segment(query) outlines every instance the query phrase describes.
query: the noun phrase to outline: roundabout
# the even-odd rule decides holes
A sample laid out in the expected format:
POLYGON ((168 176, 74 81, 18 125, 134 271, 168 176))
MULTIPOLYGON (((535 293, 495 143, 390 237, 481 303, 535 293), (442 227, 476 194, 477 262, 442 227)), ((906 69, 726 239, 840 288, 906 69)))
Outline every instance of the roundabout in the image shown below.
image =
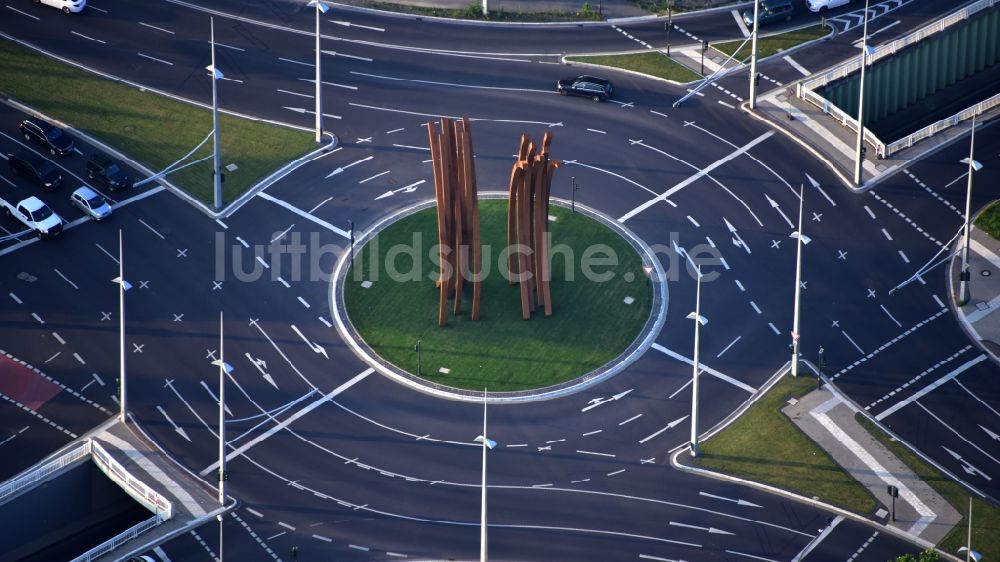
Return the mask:
POLYGON ((468 299, 459 314, 450 314, 446 327, 437 326, 435 205, 430 201, 404 209, 376 225, 356 244, 353 260, 348 252, 340 262, 334 280, 334 309, 339 328, 361 357, 391 377, 421 389, 452 397, 481 397, 485 388, 493 399, 530 399, 572 392, 617 373, 643 353, 661 328, 666 308, 666 290, 661 267, 650 249, 633 233, 591 209, 557 200, 550 211, 553 298, 555 312, 550 318, 539 313, 529 320, 521 319, 518 290, 507 267, 507 256, 517 251, 504 242, 507 201, 499 195, 487 195, 479 202, 483 237, 483 311, 478 321, 468 319, 468 299))

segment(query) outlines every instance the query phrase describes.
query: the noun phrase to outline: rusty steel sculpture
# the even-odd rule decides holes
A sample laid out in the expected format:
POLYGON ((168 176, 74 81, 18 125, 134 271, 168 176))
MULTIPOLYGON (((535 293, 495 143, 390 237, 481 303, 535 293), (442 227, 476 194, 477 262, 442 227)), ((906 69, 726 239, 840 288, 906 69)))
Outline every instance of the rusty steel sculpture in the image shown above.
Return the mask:
POLYGON ((445 326, 447 319, 447 306, 449 298, 454 298, 453 314, 459 314, 462 300, 463 280, 469 279, 473 286, 472 293, 471 320, 478 320, 480 312, 481 291, 482 251, 480 239, 478 197, 470 121, 466 118, 459 121, 443 117, 440 123, 440 131, 434 122, 427 122, 433 168, 437 208, 440 272, 437 284, 440 290, 440 299, 438 319, 439 326, 445 326), (471 271, 475 273, 470 276, 470 248, 471 252, 471 271))
POLYGON ((552 136, 546 131, 539 150, 526 133, 521 136, 518 157, 512 168, 509 187, 507 234, 508 246, 517 250, 508 254, 508 267, 511 283, 519 282, 520 286, 523 319, 528 320, 538 305, 543 307, 545 316, 552 316, 552 303, 550 286, 551 274, 548 221, 550 189, 554 170, 561 167, 564 162, 550 159, 549 152, 552 136))

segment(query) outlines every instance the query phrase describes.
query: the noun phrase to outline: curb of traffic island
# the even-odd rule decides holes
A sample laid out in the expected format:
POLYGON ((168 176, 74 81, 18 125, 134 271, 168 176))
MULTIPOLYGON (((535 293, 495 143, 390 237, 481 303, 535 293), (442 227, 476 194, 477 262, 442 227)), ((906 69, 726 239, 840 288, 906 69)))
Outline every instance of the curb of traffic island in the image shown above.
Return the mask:
MULTIPOLYGON (((634 50, 618 52, 585 53, 581 54, 564 54, 560 56, 560 63, 565 66, 579 66, 583 67, 624 73, 670 84, 676 86, 687 86, 698 82, 704 79, 704 76, 700 79, 687 82, 679 82, 628 69, 617 67, 584 62, 567 60, 568 57, 577 56, 609 56, 639 54, 648 53, 652 51, 648 50, 634 50)), ((671 60, 677 64, 681 64, 675 61, 671 60)), ((691 71, 695 74, 698 72, 691 71)))
MULTIPOLYGON (((248 187, 241 195, 217 212, 162 177, 158 177, 155 181, 195 208, 211 218, 218 219, 228 217, 259 192, 281 179, 302 165, 336 148, 340 140, 334 133, 324 132, 330 139, 329 143, 283 165, 255 184, 248 187)), ((0 37, 63 63, 104 78, 144 92, 148 92, 205 109, 211 109, 210 105, 189 99, 106 73, 50 52, 35 45, 0 32, 0 37)), ((157 175, 152 170, 115 149, 71 126, 51 118, 37 110, 8 97, 2 101, 29 114, 43 118, 59 125, 90 143, 152 177, 157 175)), ((261 118, 239 112, 219 108, 220 113, 248 120, 304 131, 313 131, 313 129, 280 121, 261 118)), ((120 202, 118 206, 152 195, 148 193, 120 202)))
MULTIPOLYGON (((796 45, 788 49, 777 52, 767 57, 762 58, 758 60, 758 64, 769 61, 778 57, 783 57, 812 46, 821 41, 828 41, 836 36, 836 30, 833 26, 827 25, 830 30, 827 35, 808 41, 796 45)), ((762 39, 778 36, 782 34, 805 29, 816 26, 815 22, 793 28, 759 36, 762 39)), ((715 43, 722 43, 739 40, 739 38, 732 40, 719 41, 715 43)), ((741 68, 749 66, 741 63, 741 68)), ((712 47, 711 42, 708 47, 712 47)), ((722 54, 726 53, 718 50, 722 54)))
MULTIPOLYGON (((961 259, 960 251, 963 241, 961 237, 956 237, 953 247, 952 257, 945 269, 948 291, 948 307, 958 320, 962 329, 978 348, 987 354, 993 362, 1000 364, 1000 357, 983 343, 983 338, 967 319, 966 315, 956 301, 955 276, 953 272, 956 268, 955 262, 961 259)), ((994 202, 991 202, 981 208, 970 220, 970 230, 974 226, 975 220, 994 202)))
MULTIPOLYGON (((934 549, 945 558, 954 562, 962 562, 959 558, 940 550, 933 544, 919 537, 820 500, 812 499, 784 489, 750 480, 681 463, 677 459, 689 448, 686 444, 674 448, 670 453, 670 466, 676 470, 700 476, 753 488, 821 509, 829 511, 915 544, 924 549, 934 549)), ((767 392, 789 371, 790 363, 787 363, 761 387, 756 394, 710 430, 699 437, 701 439, 708 439, 732 423, 767 392)), ((807 361, 801 361, 815 371, 815 367, 807 361)), ((844 400, 842 393, 834 392, 844 400)))
MULTIPOLYGON (((541 388, 522 391, 488 392, 485 400, 490 403, 521 403, 553 399, 572 394, 604 381, 618 374, 640 358, 651 347, 665 322, 668 301, 667 278, 662 265, 651 249, 641 238, 614 219, 576 201, 575 207, 578 212, 602 224, 623 238, 640 256, 645 266, 654 269, 650 275, 653 292, 650 316, 633 342, 616 357, 592 371, 565 382, 541 388)), ((456 388, 432 382, 412 374, 383 359, 364 342, 347 316, 342 283, 347 275, 350 252, 341 252, 332 276, 329 307, 338 332, 351 351, 361 360, 386 377, 402 385, 432 396, 449 400, 482 403, 484 399, 483 392, 456 388)), ((381 219, 360 235, 354 242, 354 249, 360 249, 377 234, 395 222, 413 213, 436 205, 436 200, 429 199, 404 207, 381 219)), ((479 194, 481 199, 507 199, 508 192, 484 191, 479 194)), ((551 197, 551 202, 564 208, 571 207, 570 202, 560 198, 551 197)))

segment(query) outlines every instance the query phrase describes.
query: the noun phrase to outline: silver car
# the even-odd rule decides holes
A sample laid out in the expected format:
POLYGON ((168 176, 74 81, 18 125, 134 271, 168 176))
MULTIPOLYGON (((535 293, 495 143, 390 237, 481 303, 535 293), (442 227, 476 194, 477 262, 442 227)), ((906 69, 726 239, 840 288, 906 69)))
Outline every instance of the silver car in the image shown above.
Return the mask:
POLYGON ((95 220, 99 221, 110 215, 112 210, 105 198, 86 185, 75 190, 71 197, 72 203, 82 210, 86 214, 95 220))

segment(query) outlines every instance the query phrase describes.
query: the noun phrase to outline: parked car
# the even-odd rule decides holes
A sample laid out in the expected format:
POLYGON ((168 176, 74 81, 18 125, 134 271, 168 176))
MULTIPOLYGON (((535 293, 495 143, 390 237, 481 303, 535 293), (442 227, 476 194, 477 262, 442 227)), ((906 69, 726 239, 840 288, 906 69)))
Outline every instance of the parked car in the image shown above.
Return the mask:
MULTIPOLYGON (((795 10, 792 0, 760 0, 758 11, 759 22, 761 25, 779 21, 790 21, 795 12, 795 10)), ((754 10, 750 8, 743 12, 743 20, 747 27, 752 29, 754 10)))
POLYGON ((807 5, 810 11, 815 12, 819 12, 849 4, 854 2, 856 0, 807 0, 807 5))
POLYGON ((35 2, 61 9, 65 14, 81 12, 84 8, 87 0, 35 0, 35 2))
POLYGON ((71 196, 71 202, 94 220, 99 221, 109 216, 112 210, 111 207, 105 198, 87 186, 81 186, 75 190, 71 196))
POLYGON ((26 140, 39 142, 45 146, 49 150, 52 155, 65 155, 74 149, 74 143, 72 138, 64 133, 63 130, 40 119, 34 118, 29 118, 22 121, 19 125, 19 129, 26 140))
POLYGON ((36 182, 43 188, 55 188, 62 182, 62 176, 58 170, 50 161, 28 149, 22 149, 17 152, 9 155, 8 162, 13 175, 24 174, 36 182))
POLYGON ((88 161, 86 165, 88 176, 96 184, 100 187, 109 189, 116 192, 119 189, 132 187, 132 180, 128 174, 114 161, 106 155, 102 153, 95 153, 88 161))
POLYGON ((613 89, 611 82, 608 80, 591 76, 580 76, 578 77, 559 80, 557 84, 557 90, 562 95, 573 95, 589 97, 595 101, 600 101, 609 99, 612 95, 613 89))
POLYGON ((0 196, 0 207, 4 208, 8 216, 14 217, 28 228, 36 232, 38 236, 44 238, 53 237, 61 233, 63 226, 63 220, 40 200, 36 197, 32 196, 13 204, 0 196))

